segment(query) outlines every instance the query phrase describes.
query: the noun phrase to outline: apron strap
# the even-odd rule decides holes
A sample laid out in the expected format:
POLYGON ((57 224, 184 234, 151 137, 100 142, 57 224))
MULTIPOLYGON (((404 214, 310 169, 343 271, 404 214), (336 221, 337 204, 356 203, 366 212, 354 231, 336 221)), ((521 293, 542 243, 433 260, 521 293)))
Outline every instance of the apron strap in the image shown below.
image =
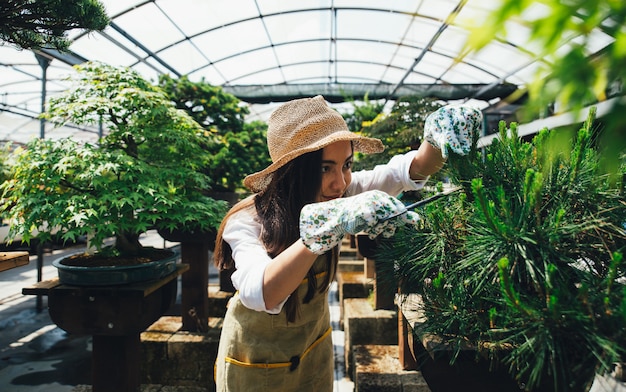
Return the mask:
POLYGON ((324 334, 323 334, 315 341, 300 355, 296 355, 291 358, 289 362, 269 363, 252 363, 240 361, 231 357, 225 357, 225 362, 227 362, 239 366, 251 368, 265 368, 265 369, 289 367, 290 371, 295 370, 299 365, 301 360, 314 348, 330 335, 332 331, 332 327, 329 327, 324 334))

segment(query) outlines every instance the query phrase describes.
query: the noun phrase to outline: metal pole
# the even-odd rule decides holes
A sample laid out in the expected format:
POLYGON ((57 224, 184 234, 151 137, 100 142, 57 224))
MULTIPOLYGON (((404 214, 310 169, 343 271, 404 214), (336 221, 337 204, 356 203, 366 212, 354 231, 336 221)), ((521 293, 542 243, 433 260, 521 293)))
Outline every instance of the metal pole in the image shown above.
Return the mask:
MULTIPOLYGON (((35 56, 39 64, 42 69, 42 79, 41 77, 42 82, 41 103, 41 112, 42 114, 46 111, 45 103, 46 99, 47 69, 51 61, 52 60, 39 54, 35 52, 35 56)), ((40 138, 43 139, 45 138, 45 119, 40 117, 40 138)))
MULTIPOLYGON (((43 268, 43 264, 44 258, 43 253, 43 245, 38 239, 37 242, 36 248, 37 256, 37 282, 42 282, 43 273, 42 275, 43 268)), ((43 302, 42 295, 37 295, 36 300, 36 312, 39 313, 43 311, 43 302)))
MULTIPOLYGON (((45 105, 46 99, 47 69, 51 61, 50 59, 39 54, 35 53, 36 58, 42 70, 41 112, 43 114, 46 109, 45 105)), ((42 281, 43 272, 42 274, 44 260, 43 251, 43 245, 37 240, 37 283, 42 281)), ((45 120, 42 116, 40 119, 40 138, 45 139, 45 120)), ((42 296, 41 295, 37 295, 36 302, 36 311, 39 312, 43 311, 42 296)))

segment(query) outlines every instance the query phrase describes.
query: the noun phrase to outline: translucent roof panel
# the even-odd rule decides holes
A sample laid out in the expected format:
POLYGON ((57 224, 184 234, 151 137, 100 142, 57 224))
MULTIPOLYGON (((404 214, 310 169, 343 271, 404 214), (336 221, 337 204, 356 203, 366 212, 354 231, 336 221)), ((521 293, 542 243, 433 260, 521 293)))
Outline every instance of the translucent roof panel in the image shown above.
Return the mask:
MULTIPOLYGON (((470 26, 480 24, 492 10, 497 9, 501 0, 310 0, 288 1, 264 0, 225 0, 211 1, 189 0, 101 0, 111 18, 111 24, 104 31, 88 33, 73 29, 68 35, 72 42, 68 54, 45 49, 38 60, 48 59, 46 90, 47 98, 67 89, 66 76, 74 72, 71 66, 91 59, 134 68, 149 80, 156 81, 161 73, 177 77, 184 75, 195 81, 204 80, 234 94, 249 105, 252 119, 265 119, 279 102, 299 96, 322 94, 338 106, 346 91, 360 97, 367 92, 372 97, 390 102, 405 94, 427 94, 445 100, 469 100, 483 107, 493 105, 512 93, 511 87, 524 88, 543 63, 551 61, 551 56, 527 43, 532 22, 545 14, 545 7, 538 2, 527 8, 522 19, 508 21, 506 34, 478 53, 463 53, 470 26)), ((21 132, 28 137, 38 137, 43 71, 34 52, 0 45, 0 124, 3 138, 10 138, 10 132, 21 132)), ((604 49, 614 40, 601 31, 594 31, 585 45, 590 55, 604 49)), ((62 132, 46 131, 47 136, 84 133, 87 140, 93 139, 97 131, 70 128, 62 132)), ((569 36, 562 39, 562 48, 581 43, 579 37, 569 36)))

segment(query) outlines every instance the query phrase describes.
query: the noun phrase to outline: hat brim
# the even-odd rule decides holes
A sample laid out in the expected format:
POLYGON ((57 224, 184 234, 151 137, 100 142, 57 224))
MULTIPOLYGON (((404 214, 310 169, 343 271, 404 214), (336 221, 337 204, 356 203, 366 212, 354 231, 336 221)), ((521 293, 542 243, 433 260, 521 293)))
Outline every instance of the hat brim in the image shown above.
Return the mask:
POLYGON ((384 145, 379 139, 366 137, 361 136, 353 132, 347 131, 338 131, 327 136, 304 148, 294 150, 282 156, 265 169, 247 176, 243 179, 243 184, 253 192, 259 192, 265 189, 271 180, 271 174, 292 160, 304 154, 318 150, 338 141, 353 141, 354 151, 364 153, 378 153, 384 151, 384 145))

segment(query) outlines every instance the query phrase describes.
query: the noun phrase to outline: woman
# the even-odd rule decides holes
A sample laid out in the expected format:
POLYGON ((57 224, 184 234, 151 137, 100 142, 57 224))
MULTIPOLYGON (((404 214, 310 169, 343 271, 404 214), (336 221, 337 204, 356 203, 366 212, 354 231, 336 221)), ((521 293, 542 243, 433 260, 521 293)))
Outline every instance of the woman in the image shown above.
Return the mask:
POLYGON ((237 268, 232 276, 233 285, 238 291, 230 302, 224 321, 216 366, 217 391, 273 390, 278 391, 332 391, 334 361, 327 293, 336 271, 339 244, 345 234, 364 231, 371 235, 392 235, 397 226, 416 221, 417 215, 411 211, 387 221, 383 218, 407 209, 393 196, 403 191, 420 189, 428 178, 442 167, 449 148, 460 153, 467 153, 472 130, 481 126, 480 112, 466 108, 445 108, 428 117, 429 129, 425 136, 429 143, 423 143, 418 150, 394 158, 370 171, 351 172, 354 152, 375 153, 383 150, 382 142, 350 132, 342 116, 329 107, 321 96, 288 102, 276 109, 269 119, 267 139, 272 165, 244 179, 244 184, 255 193, 232 208, 222 223, 216 240, 215 261, 219 268, 237 268))

